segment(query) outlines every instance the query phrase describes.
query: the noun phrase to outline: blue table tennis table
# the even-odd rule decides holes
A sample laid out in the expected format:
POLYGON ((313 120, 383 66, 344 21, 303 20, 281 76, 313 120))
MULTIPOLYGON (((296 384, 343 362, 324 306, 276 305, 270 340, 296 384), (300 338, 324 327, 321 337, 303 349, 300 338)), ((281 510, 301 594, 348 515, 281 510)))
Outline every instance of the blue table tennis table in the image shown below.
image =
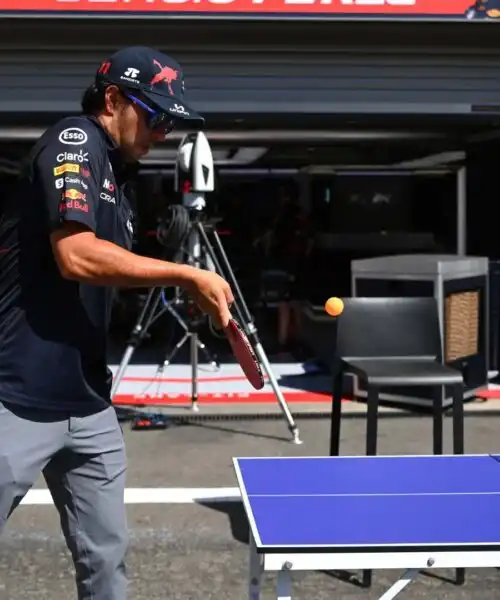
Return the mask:
POLYGON ((379 600, 392 600, 424 569, 437 568, 500 567, 500 455, 432 455, 423 456, 233 458, 244 508, 250 525, 250 564, 249 599, 259 600, 261 575, 265 571, 277 571, 276 596, 277 600, 290 600, 292 571, 403 569, 403 575, 379 600))

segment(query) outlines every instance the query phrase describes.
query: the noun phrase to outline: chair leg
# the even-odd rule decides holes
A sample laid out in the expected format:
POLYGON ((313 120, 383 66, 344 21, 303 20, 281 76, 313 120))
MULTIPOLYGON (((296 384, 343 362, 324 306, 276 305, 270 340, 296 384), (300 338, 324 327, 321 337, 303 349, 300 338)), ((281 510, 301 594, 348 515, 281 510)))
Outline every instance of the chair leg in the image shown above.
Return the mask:
POLYGON ((442 399, 444 388, 441 386, 435 388, 433 395, 433 454, 439 455, 443 453, 443 408, 442 399))
MULTIPOLYGON (((376 455, 377 451, 378 425, 379 390, 377 387, 367 384, 367 424, 366 447, 366 456, 376 455)), ((362 586, 367 588, 372 586, 372 570, 364 570, 362 573, 362 586)))
POLYGON ((463 386, 464 385, 461 384, 453 386, 453 405, 452 409, 453 419, 453 450, 454 454, 464 454, 464 411, 463 386))
POLYGON ((379 391, 377 387, 368 384, 367 399, 367 424, 366 447, 366 455, 376 455, 377 451, 378 421, 379 391))
POLYGON ((372 581, 372 571, 370 570, 364 570, 362 574, 362 580, 361 585, 366 588, 367 588, 371 587, 372 581))
POLYGON ((343 378, 343 372, 341 371, 335 374, 333 379, 332 402, 331 420, 330 443, 330 456, 338 456, 340 452, 340 437, 341 417, 343 378))
POLYGON ((460 586, 465 584, 465 569, 463 568, 457 568, 456 571, 455 585, 460 586))

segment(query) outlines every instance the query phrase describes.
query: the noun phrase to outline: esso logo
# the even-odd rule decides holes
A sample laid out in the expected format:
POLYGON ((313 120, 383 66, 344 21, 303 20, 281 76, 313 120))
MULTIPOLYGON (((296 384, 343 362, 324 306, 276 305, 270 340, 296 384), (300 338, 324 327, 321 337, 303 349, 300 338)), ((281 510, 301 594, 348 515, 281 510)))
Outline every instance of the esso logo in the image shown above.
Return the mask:
POLYGON ((59 135, 59 141, 64 144, 71 145, 80 145, 85 143, 88 139, 87 133, 79 128, 69 128, 62 131, 59 135))

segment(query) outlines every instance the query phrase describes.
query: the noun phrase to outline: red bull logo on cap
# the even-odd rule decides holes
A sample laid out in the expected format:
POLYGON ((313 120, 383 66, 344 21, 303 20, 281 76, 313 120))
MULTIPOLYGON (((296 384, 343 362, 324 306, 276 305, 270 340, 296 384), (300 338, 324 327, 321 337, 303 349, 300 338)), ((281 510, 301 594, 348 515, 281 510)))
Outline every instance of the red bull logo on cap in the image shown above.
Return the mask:
POLYGON ((172 82, 177 80, 179 75, 178 71, 168 66, 164 67, 156 60, 153 60, 153 64, 161 70, 156 74, 151 81, 152 86, 159 83, 164 82, 167 84, 169 92, 173 97, 174 94, 171 86, 172 82))

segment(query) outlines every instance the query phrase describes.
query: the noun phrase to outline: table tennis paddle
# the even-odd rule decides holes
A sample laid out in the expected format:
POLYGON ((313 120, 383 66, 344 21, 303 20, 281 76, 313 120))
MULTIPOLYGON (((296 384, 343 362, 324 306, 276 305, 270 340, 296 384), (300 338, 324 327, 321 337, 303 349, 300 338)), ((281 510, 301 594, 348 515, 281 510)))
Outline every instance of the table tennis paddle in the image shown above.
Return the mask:
POLYGON ((264 385, 264 379, 258 359, 247 337, 237 322, 232 318, 225 329, 225 333, 233 352, 248 380, 255 389, 262 389, 264 385))

